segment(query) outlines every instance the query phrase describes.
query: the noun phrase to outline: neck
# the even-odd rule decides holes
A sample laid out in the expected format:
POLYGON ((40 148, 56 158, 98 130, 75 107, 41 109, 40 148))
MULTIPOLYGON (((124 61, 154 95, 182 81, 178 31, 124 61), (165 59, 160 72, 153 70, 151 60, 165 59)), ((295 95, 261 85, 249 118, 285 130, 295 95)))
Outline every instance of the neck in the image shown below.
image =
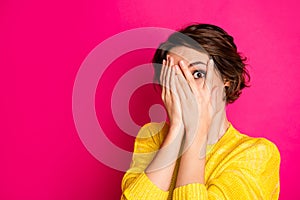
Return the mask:
POLYGON ((207 140, 207 144, 214 144, 224 135, 227 130, 229 126, 229 122, 226 115, 225 107, 219 112, 218 112, 214 118, 214 119, 211 124, 210 130, 209 131, 207 140))

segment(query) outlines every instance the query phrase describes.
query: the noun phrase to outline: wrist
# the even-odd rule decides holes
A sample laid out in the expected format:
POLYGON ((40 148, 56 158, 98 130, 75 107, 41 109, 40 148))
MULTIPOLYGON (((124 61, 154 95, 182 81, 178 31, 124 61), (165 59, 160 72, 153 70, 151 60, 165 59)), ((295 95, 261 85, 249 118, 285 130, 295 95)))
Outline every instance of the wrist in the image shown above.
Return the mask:
POLYGON ((185 148, 191 149, 193 151, 197 149, 199 150, 203 147, 201 146, 206 147, 209 130, 209 126, 203 125, 194 130, 186 130, 186 135, 185 144, 185 148))
POLYGON ((175 140, 179 140, 181 141, 184 135, 184 128, 183 124, 179 123, 171 123, 170 122, 169 127, 168 133, 165 140, 169 142, 173 142, 175 140))
POLYGON ((184 125, 182 121, 183 120, 171 120, 170 122, 169 129, 172 130, 182 130, 183 132, 184 128, 184 125))

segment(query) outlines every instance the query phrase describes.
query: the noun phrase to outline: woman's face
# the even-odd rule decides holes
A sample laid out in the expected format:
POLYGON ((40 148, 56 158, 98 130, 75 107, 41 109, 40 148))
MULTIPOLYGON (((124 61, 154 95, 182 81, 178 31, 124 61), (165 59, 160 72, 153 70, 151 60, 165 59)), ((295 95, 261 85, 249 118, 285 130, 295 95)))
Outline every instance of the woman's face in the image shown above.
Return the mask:
MULTIPOLYGON (((174 60, 174 64, 179 66, 179 61, 183 60, 189 67, 189 70, 193 76, 196 81, 197 84, 201 84, 199 83, 202 82, 205 77, 207 70, 207 65, 209 60, 209 56, 206 54, 185 46, 178 46, 170 49, 168 53, 174 60)), ((224 86, 220 73, 216 70, 214 70, 215 75, 214 78, 213 82, 218 85, 222 85, 224 86)))

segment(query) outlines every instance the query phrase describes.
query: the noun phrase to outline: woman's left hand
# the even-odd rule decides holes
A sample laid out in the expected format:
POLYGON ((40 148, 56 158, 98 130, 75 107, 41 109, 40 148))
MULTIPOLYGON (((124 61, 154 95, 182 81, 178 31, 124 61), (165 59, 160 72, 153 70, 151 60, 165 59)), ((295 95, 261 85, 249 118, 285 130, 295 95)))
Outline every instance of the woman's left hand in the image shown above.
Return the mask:
MULTIPOLYGON (((180 70, 177 66, 176 75, 177 73, 177 78, 175 82, 177 91, 181 102, 182 110, 182 115, 183 121, 185 128, 187 134, 192 134, 197 132, 203 126, 209 129, 212 121, 215 115, 223 109, 225 105, 224 100, 225 93, 224 88, 224 84, 220 75, 214 67, 214 63, 212 59, 210 59, 207 65, 207 70, 206 77, 196 82, 193 76, 189 70, 187 64, 183 61, 179 61, 180 70)), ((207 135, 203 135, 205 138, 207 135)), ((207 134, 208 132, 202 134, 207 134)))

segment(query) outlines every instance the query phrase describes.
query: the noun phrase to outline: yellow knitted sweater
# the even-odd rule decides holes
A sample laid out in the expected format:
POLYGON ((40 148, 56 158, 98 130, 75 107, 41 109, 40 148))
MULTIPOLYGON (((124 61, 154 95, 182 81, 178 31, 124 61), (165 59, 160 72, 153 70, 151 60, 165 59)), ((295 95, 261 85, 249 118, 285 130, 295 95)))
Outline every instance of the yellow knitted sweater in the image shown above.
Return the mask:
POLYGON ((168 123, 155 123, 151 122, 145 125, 141 128, 135 141, 134 148, 134 153, 132 159, 131 166, 124 176, 122 182, 122 195, 121 200, 185 200, 227 199, 234 200, 261 200, 278 199, 280 186, 279 178, 280 155, 276 146, 271 142, 263 138, 253 138, 240 133, 231 124, 226 132, 216 144, 207 147, 206 157, 205 178, 205 184, 194 183, 175 188, 176 179, 178 171, 180 159, 177 160, 170 187, 168 191, 163 191, 150 181, 144 171, 150 163, 155 155, 155 151, 159 150, 160 146, 168 132, 168 123))

